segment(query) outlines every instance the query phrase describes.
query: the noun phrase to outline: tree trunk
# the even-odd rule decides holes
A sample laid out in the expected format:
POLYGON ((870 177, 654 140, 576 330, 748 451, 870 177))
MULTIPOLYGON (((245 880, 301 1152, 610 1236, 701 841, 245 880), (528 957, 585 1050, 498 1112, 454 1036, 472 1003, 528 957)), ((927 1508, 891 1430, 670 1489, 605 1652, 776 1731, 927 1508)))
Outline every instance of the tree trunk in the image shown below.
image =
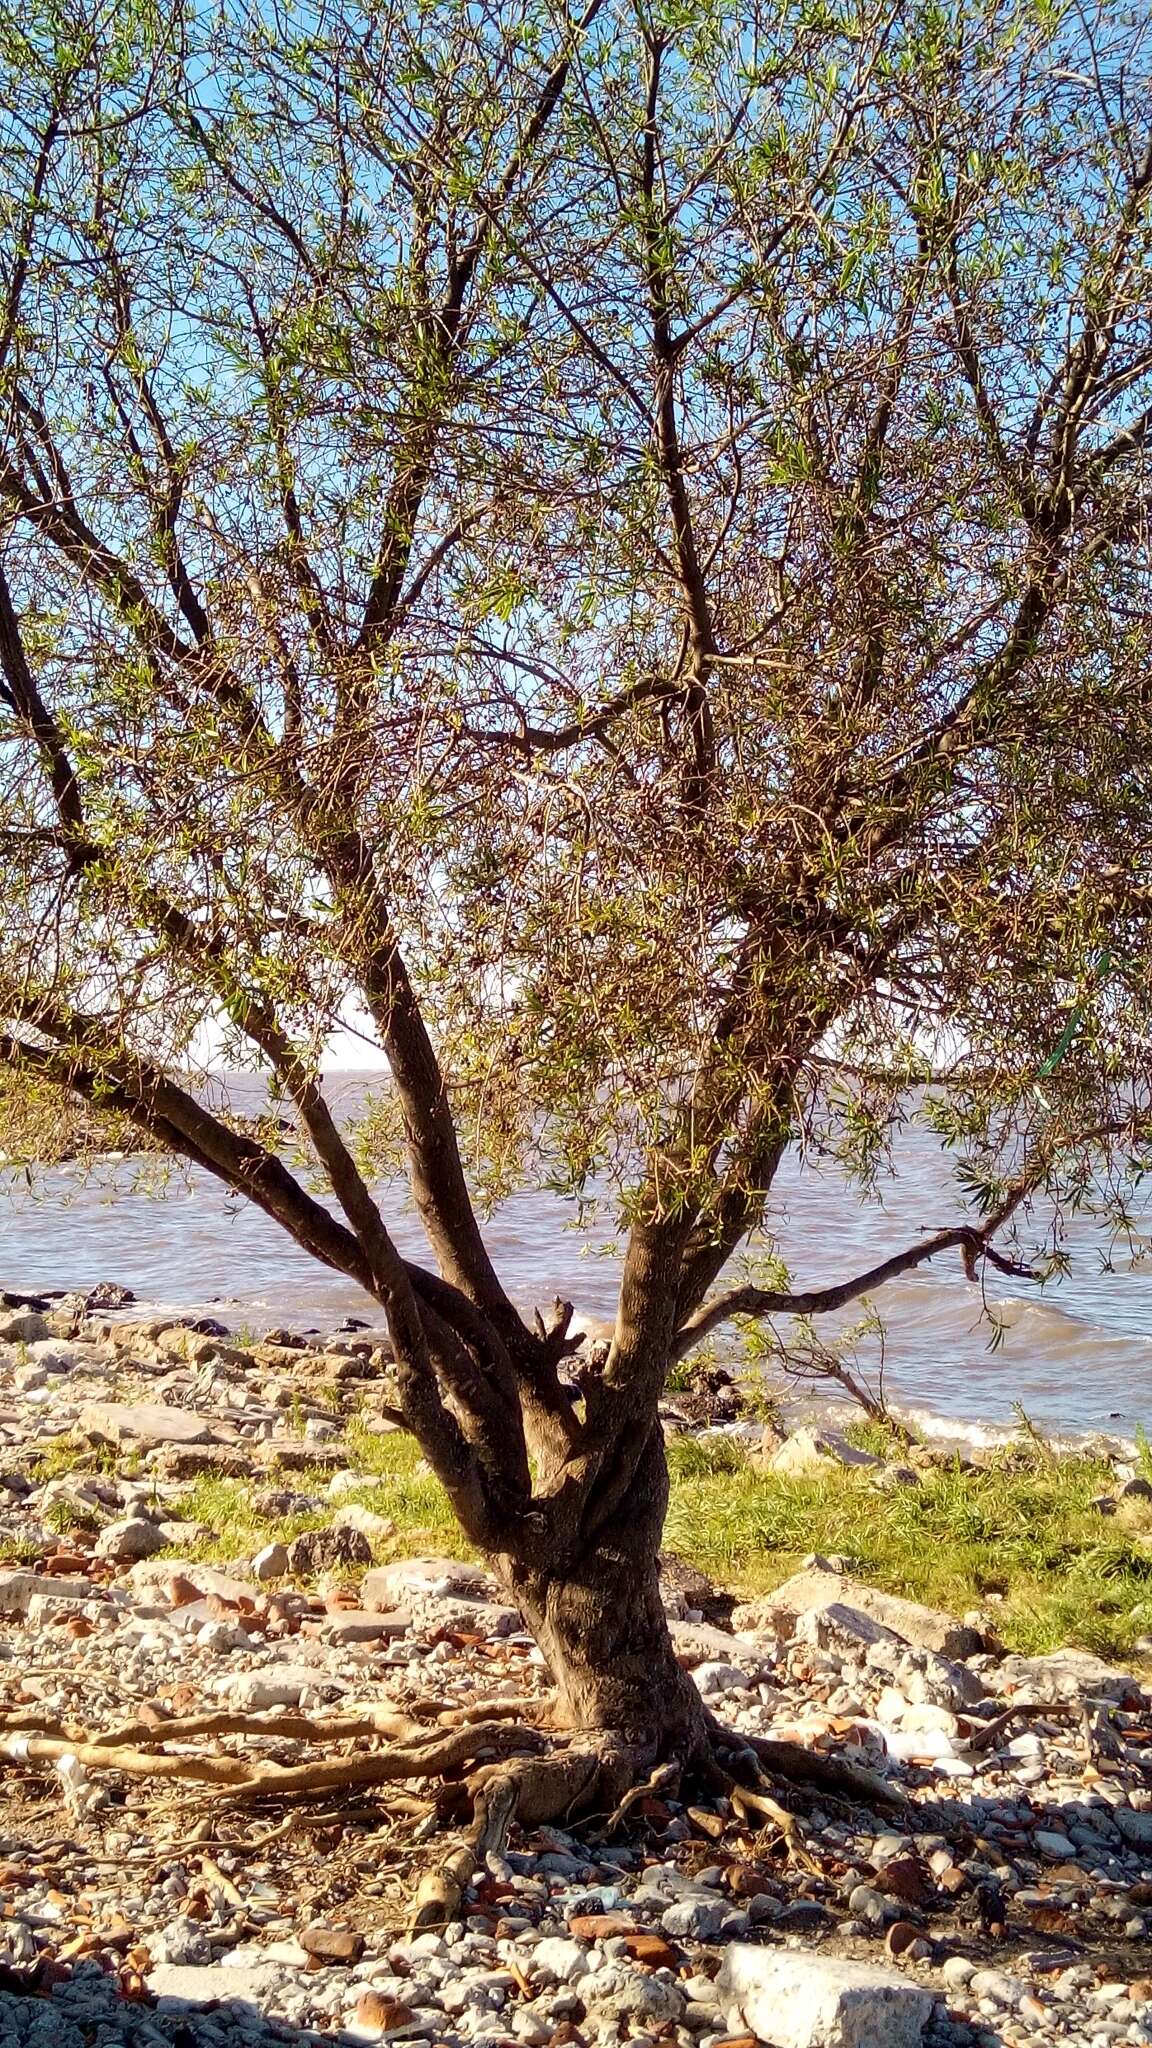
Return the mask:
MULTIPOLYGON (((691 1757, 706 1746, 703 1706, 697 1689, 676 1661, 660 1593, 658 1556, 669 1492, 662 1435, 657 1424, 620 1499, 601 1515, 585 1513, 584 1526, 592 1532, 565 1545, 550 1559, 546 1539, 532 1557, 504 1555, 496 1561, 498 1571, 548 1662, 557 1687, 559 1719, 574 1729, 613 1730, 657 1760, 691 1757)), ((599 1498, 612 1481, 611 1470, 600 1473, 599 1498)))

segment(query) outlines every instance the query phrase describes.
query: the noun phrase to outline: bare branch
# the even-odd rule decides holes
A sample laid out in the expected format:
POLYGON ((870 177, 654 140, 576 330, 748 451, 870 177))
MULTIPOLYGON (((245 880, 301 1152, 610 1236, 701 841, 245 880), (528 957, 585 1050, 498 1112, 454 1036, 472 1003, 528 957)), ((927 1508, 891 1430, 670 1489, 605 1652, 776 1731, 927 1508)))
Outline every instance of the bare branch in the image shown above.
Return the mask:
POLYGON ((673 1356, 682 1357, 715 1328, 737 1316, 818 1315, 830 1312, 873 1292, 901 1274, 915 1269, 947 1251, 960 1250, 966 1276, 974 1280, 980 1261, 987 1261, 1009 1276, 1037 1278, 1033 1270, 998 1253, 990 1240, 1026 1195, 1023 1186, 982 1225, 957 1226, 935 1233, 850 1279, 823 1288, 792 1292, 747 1286, 730 1290, 697 1312, 677 1331, 673 1356))

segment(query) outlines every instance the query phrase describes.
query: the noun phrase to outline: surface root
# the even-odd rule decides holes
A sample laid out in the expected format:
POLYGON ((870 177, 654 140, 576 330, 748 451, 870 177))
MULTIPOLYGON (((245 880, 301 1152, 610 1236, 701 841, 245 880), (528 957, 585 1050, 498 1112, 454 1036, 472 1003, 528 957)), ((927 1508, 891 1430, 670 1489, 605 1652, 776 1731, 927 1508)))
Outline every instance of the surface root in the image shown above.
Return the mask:
POLYGON ((656 1741, 615 1731, 550 1729, 555 1703, 538 1699, 488 1701, 457 1709, 426 1699, 400 1710, 390 1702, 350 1705, 329 1714, 220 1710, 165 1720, 156 1711, 94 1736, 75 1733, 34 1710, 20 1729, 11 1715, 0 1729, 0 1757, 13 1765, 55 1765, 69 1794, 77 1773, 115 1773, 137 1780, 195 1785, 234 1805, 256 1799, 324 1797, 412 1781, 441 1781, 440 1795, 427 1783, 417 1840, 466 1798, 472 1817, 437 1855, 417 1885, 409 1925, 412 1932, 442 1927, 460 1917, 465 1893, 479 1872, 506 1879, 509 1828, 587 1823, 599 1839, 610 1839, 645 1800, 681 1796, 681 1779, 693 1777, 728 1796, 733 1820, 782 1841, 793 1866, 815 1870, 799 1820, 772 1796, 774 1781, 810 1786, 855 1803, 893 1807, 907 1803, 899 1789, 853 1763, 790 1743, 745 1736, 705 1714, 681 1754, 660 1753, 656 1741), (311 1744, 321 1753, 302 1760, 290 1753, 311 1744))

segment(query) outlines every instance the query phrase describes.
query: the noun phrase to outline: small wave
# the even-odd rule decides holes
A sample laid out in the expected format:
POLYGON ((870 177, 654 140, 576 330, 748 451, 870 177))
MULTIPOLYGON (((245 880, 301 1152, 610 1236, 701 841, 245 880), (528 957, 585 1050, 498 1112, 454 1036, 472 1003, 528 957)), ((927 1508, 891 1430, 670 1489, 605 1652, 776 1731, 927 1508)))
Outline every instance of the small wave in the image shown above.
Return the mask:
MULTIPOLYGON (((887 1405, 894 1420, 906 1426, 918 1438, 936 1448, 964 1453, 992 1450, 1021 1440, 1021 1429, 1016 1421, 982 1422, 952 1415, 924 1406, 892 1401, 887 1405)), ((1057 1454, 1091 1451, 1134 1463, 1139 1452, 1134 1437, 1087 1428, 1082 1430, 1054 1429, 1040 1425, 1040 1435, 1057 1454)), ((812 1421, 842 1428, 848 1422, 859 1419, 859 1409, 839 1398, 816 1396, 782 1403, 789 1424, 812 1421)))
MULTIPOLYGON (((946 1447, 981 1449, 990 1448, 1020 1440, 1021 1432, 1019 1425, 970 1422, 920 1407, 893 1408, 893 1413, 927 1441, 946 1447)), ((1067 1453, 1091 1449, 1120 1459, 1135 1460, 1138 1448, 1135 1438, 1118 1433, 1106 1433, 1097 1429, 1055 1430, 1040 1426, 1040 1436, 1054 1451, 1067 1453)))
POLYGON ((1102 1334, 1090 1320, 1070 1310, 1060 1307, 1049 1301, 1016 1296, 1005 1296, 987 1303, 987 1312, 997 1322, 1011 1328, 1017 1328, 1023 1324, 1032 1329, 1042 1329, 1053 1333, 1102 1334))
POLYGON ((570 1335, 586 1337, 594 1341, 611 1341, 615 1331, 615 1324, 614 1320, 577 1310, 573 1315, 568 1326, 570 1335))

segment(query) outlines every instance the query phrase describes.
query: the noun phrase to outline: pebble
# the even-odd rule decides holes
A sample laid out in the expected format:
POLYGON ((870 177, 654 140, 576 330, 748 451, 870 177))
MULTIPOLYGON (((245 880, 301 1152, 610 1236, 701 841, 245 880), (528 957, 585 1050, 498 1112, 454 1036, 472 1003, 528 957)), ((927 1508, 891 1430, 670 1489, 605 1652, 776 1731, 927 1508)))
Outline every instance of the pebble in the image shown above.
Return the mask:
MULTIPOLYGON (((998 1662, 971 1624, 928 1613, 919 1645, 895 1634, 907 1602, 857 1617, 844 1560, 810 1559, 812 1575, 843 1580, 820 1625, 781 1635, 744 1609, 739 1634, 699 1620, 700 1595, 676 1593, 676 1642, 700 1692, 737 1731, 838 1746, 903 1786, 909 1805, 880 1829, 865 1811, 822 1812, 815 1797, 793 1801, 817 1870, 807 1874, 746 1836, 734 1860, 722 1799, 686 1813, 670 1793, 646 1832, 600 1840, 554 1827, 518 1839, 484 1876, 455 1927, 398 1942, 411 1865, 394 1871, 349 1829, 331 1845, 302 1831, 244 1856, 175 1828, 135 1790, 118 1806, 98 1773, 63 1774, 51 1831, 67 1844, 49 1869, 27 1845, 0 1843, 0 1907, 9 1966, 46 1971, 46 1996, 0 2000, 0 2047, 245 2048, 336 2036, 435 2048, 608 2048, 624 2025, 631 2048, 720 2048, 731 2022, 715 1974, 754 1929, 768 1929, 762 1952, 790 1957, 813 1984, 841 1957, 896 1973, 937 2000, 923 2048, 1082 2048, 1152 2044, 1152 1983, 1125 1972, 1121 1942, 1143 1940, 1152 1899, 1152 1807, 1138 1762, 1086 1773, 1078 1735, 1079 1698, 1110 1701, 1120 1743, 1149 1732, 1148 1703, 1130 1678, 1078 1653, 998 1662), (988 1751, 968 1751, 972 1731, 1008 1704, 1008 1685, 1051 1701, 1050 1716, 1015 1721, 988 1751), (1053 1948, 1063 1933, 1114 1959, 1110 1976, 1053 1948), (998 1945, 981 1933, 981 1914, 1005 1928, 998 1945), (160 2004, 120 1997, 134 1983, 160 2004)), ((0 1571, 0 1708, 19 1703, 95 1730, 146 1712, 256 1711, 442 1694, 447 1703, 546 1685, 519 1616, 477 1566, 431 1557, 363 1568, 391 1524, 358 1497, 367 1490, 332 1413, 307 1415, 311 1352, 298 1345, 244 1347, 172 1327, 127 1346, 54 1329, 46 1316, 31 1366, 52 1385, 47 1407, 15 1387, 22 1362, 0 1337, 0 1534, 34 1540, 35 1567, 0 1571), (261 1513, 325 1523, 220 1570, 155 1554, 169 1540, 198 1554, 187 1489, 200 1471, 267 1476, 261 1513), (19 1469, 45 1430, 69 1429, 84 1416, 86 1432, 113 1450, 106 1469, 38 1484, 19 1469), (313 1426, 305 1446, 285 1421, 294 1399, 313 1426), (57 1542, 61 1504, 78 1522, 57 1542)), ((236 1824, 244 1837, 267 1824, 245 1814, 236 1824)), ((369 1414, 372 1381, 354 1383, 369 1414)), ((331 1358, 316 1378, 339 1379, 331 1358)))

